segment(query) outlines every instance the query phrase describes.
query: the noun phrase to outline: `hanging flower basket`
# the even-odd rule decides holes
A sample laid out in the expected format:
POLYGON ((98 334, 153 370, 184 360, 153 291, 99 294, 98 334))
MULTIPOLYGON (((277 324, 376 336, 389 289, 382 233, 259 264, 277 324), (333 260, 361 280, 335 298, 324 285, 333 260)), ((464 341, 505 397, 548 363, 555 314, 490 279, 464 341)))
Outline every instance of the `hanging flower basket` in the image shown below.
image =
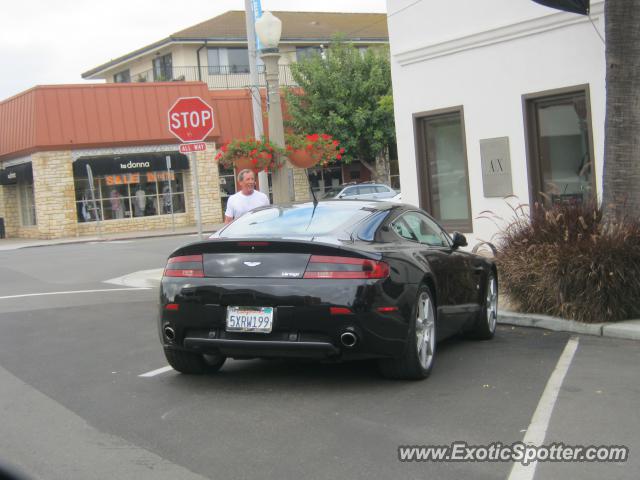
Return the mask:
POLYGON ((314 133, 309 135, 293 134, 286 135, 286 147, 288 158, 292 164, 301 168, 308 168, 317 165, 326 166, 337 161, 341 160, 345 150, 341 148, 338 140, 334 139, 331 135, 314 133))
POLYGON ((297 149, 295 150, 289 150, 288 155, 289 161, 295 166, 301 168, 308 168, 313 166, 317 164, 319 160, 319 155, 313 155, 311 151, 304 149, 297 149))
POLYGON ((284 162, 282 157, 284 152, 282 148, 272 145, 269 141, 252 139, 241 140, 235 139, 228 144, 221 147, 215 158, 224 168, 234 168, 238 171, 247 168, 252 170, 256 173, 260 171, 272 172, 281 167, 284 162))

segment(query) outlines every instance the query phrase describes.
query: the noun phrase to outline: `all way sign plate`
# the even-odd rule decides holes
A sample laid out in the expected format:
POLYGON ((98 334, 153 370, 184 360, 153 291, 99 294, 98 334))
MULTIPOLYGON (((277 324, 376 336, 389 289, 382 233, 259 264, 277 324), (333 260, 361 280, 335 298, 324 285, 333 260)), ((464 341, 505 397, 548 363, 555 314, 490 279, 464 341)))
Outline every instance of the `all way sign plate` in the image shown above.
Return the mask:
POLYGON ((181 153, 185 153, 202 151, 206 151, 206 143, 200 142, 198 143, 192 143, 180 144, 179 147, 179 152, 181 153))

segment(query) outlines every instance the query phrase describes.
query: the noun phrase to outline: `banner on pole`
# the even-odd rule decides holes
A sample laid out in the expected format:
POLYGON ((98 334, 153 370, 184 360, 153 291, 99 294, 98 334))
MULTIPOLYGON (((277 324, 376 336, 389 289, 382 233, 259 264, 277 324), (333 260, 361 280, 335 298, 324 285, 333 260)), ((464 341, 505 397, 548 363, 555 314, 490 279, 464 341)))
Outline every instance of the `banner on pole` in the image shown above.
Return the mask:
MULTIPOLYGON (((261 1, 259 0, 251 0, 251 4, 253 12, 254 20, 254 22, 258 20, 262 15, 261 1)), ((256 34, 255 33, 255 22, 254 24, 254 33, 256 44, 256 49, 259 50, 261 49, 260 41, 256 34)))

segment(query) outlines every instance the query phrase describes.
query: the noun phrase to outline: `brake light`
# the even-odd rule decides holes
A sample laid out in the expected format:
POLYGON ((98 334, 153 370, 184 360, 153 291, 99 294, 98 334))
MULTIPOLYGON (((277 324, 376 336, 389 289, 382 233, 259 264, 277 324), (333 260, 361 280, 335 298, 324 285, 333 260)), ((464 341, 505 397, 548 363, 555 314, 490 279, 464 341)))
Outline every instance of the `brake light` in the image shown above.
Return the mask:
POLYGON ((353 312, 350 308, 342 307, 330 307, 330 314, 333 315, 349 315, 353 314, 353 312))
POLYGON ((377 310, 380 313, 388 313, 395 312, 399 311, 399 308, 396 306, 385 306, 383 307, 378 307, 377 310))
POLYGON ((389 266, 385 262, 359 258, 347 257, 328 256, 312 255, 308 264, 303 278, 308 279, 381 279, 389 276, 389 266))
POLYGON ((202 255, 190 255, 188 256, 178 256, 169 258, 167 265, 164 272, 164 276, 169 277, 204 277, 203 264, 203 259, 202 255))

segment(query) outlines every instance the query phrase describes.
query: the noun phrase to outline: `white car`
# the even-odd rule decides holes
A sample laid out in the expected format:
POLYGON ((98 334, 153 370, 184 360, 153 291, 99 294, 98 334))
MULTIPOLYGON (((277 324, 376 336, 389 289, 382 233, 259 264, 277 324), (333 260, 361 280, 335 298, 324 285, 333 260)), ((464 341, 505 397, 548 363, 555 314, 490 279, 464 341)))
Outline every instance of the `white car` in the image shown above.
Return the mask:
POLYGON ((360 183, 358 184, 345 184, 331 188, 324 193, 323 199, 358 199, 373 200, 382 199, 387 200, 392 197, 396 196, 397 192, 388 186, 383 184, 373 183, 360 183))

